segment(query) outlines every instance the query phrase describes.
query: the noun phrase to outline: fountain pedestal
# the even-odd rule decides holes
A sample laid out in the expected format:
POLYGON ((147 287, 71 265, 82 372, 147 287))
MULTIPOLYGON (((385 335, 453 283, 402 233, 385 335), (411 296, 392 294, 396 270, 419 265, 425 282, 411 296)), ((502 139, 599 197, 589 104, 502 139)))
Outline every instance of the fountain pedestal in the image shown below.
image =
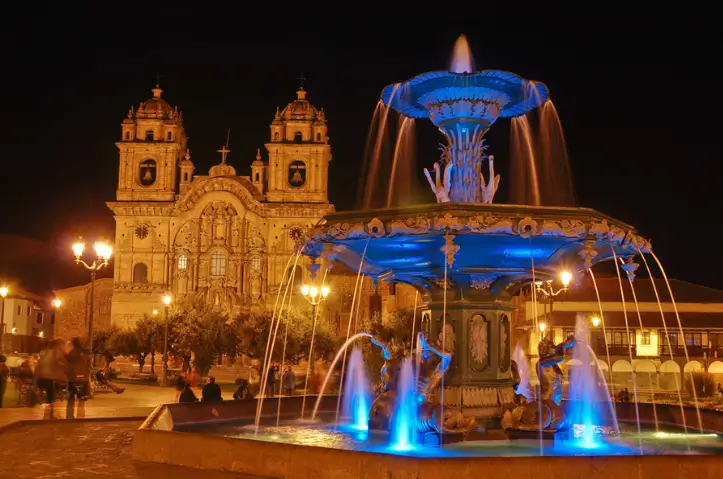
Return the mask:
MULTIPOLYGON (((444 301, 444 289, 434 286, 431 291, 433 298, 426 307, 422 328, 429 338, 444 346, 444 351, 452 354, 451 365, 444 378, 444 406, 460 409, 464 416, 476 418, 481 425, 487 420, 501 417, 501 407, 514 402, 514 396, 510 346, 512 333, 510 315, 514 308, 509 295, 505 293, 494 295, 487 291, 489 284, 468 280, 468 285, 450 285, 447 290, 446 309, 444 301)), ((455 276, 457 282, 463 278, 455 276)))

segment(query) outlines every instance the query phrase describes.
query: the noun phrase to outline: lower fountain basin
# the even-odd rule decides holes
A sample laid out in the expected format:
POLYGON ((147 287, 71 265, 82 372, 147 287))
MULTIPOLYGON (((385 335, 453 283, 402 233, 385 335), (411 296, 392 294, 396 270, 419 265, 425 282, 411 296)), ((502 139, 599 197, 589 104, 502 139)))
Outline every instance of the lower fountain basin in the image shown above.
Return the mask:
MULTIPOLYGON (((506 440, 470 441, 449 445, 442 448, 414 446, 405 450, 389 448, 387 433, 333 427, 336 397, 323 398, 319 422, 299 422, 302 397, 265 400, 261 427, 256 435, 253 426, 256 402, 226 402, 212 405, 198 404, 175 404, 160 406, 147 420, 136 434, 133 444, 133 459, 141 463, 152 462, 205 470, 233 472, 237 477, 282 478, 435 478, 452 476, 457 479, 479 477, 480 470, 493 477, 532 477, 536 479, 570 477, 600 478, 615 475, 622 477, 723 477, 723 437, 723 414, 710 411, 703 412, 705 428, 720 427, 719 434, 709 431, 684 434, 678 429, 638 432, 635 424, 625 426, 622 439, 609 437, 586 448, 573 441, 506 440), (276 425, 276 411, 281 411, 281 421, 276 425)), ((658 405, 658 412, 673 418, 680 407, 658 405)))

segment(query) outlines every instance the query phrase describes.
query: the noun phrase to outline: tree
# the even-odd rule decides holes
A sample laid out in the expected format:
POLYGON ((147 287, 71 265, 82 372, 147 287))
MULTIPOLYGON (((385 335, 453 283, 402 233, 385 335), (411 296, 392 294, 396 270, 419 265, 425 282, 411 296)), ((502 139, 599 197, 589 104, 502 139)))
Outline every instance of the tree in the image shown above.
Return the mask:
POLYGON ((106 355, 112 353, 112 339, 119 331, 117 327, 111 326, 110 328, 104 329, 98 329, 93 331, 93 355, 106 355))
POLYGON ((144 363, 146 358, 150 353, 151 359, 151 374, 155 374, 155 356, 156 352, 162 350, 163 346, 163 329, 161 324, 157 318, 145 315, 143 319, 138 322, 134 331, 136 335, 139 350, 145 352, 143 359, 144 363))
POLYGON ((146 358, 149 353, 147 349, 140 343, 137 332, 134 330, 121 330, 111 337, 111 348, 117 355, 132 356, 139 362, 139 372, 142 372, 146 358))
POLYGON ((189 368, 193 356, 193 364, 202 376, 207 375, 216 359, 223 353, 235 358, 238 349, 239 337, 236 329, 227 312, 214 306, 201 301, 188 300, 177 304, 169 316, 169 351, 183 358, 185 371, 189 368))

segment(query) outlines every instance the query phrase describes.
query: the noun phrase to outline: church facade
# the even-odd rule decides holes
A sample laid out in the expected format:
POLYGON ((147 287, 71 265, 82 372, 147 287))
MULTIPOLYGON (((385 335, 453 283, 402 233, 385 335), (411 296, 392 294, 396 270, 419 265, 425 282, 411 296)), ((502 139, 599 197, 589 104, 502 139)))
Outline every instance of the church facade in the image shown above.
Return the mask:
MULTIPOLYGON (((132 327, 140 319, 162 305, 161 297, 168 292, 178 299, 192 295, 231 310, 264 306, 274 299, 289 264, 309 228, 325 215, 335 210, 328 200, 328 171, 332 158, 325 114, 310 103, 303 88, 297 91, 297 98, 282 110, 278 108, 270 125, 269 139, 250 166, 250 175, 239 174, 227 161, 228 146, 220 148, 221 161, 204 175, 196 171, 191 157, 182 114, 162 97, 162 90, 156 86, 152 97, 129 111, 121 126, 121 140, 116 143, 119 151, 119 174, 116 200, 107 204, 114 215, 116 223, 111 323, 119 327, 132 327)), ((307 261, 302 255, 295 267, 295 284, 308 280, 307 261)))

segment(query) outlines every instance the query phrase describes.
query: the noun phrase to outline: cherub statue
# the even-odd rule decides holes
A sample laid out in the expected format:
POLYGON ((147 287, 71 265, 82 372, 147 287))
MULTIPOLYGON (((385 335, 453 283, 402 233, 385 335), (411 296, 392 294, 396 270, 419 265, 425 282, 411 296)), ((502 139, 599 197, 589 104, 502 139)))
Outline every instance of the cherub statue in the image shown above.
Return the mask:
POLYGON ((480 171, 480 177, 482 194, 481 195, 482 203, 491 204, 498 188, 500 180, 500 175, 495 175, 494 170, 494 156, 490 154, 488 158, 489 162, 490 176, 489 181, 486 185, 484 176, 482 171, 480 171))
POLYGON ((444 178, 440 173, 440 164, 436 161, 433 166, 435 173, 435 180, 433 181, 429 172, 425 167, 424 173, 427 178, 431 188, 435 195, 438 203, 451 202, 449 196, 451 189, 451 171, 453 164, 448 162, 444 170, 444 178))

